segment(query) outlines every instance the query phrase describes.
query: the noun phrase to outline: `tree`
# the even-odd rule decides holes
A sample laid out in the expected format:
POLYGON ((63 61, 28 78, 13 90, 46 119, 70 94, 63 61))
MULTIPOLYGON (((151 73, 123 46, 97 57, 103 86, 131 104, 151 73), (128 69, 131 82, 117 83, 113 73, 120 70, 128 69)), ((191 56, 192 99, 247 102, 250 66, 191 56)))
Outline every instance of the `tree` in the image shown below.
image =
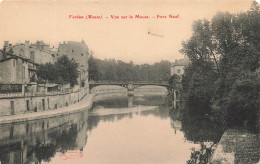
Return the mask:
POLYGON ((45 63, 47 64, 40 64, 37 68, 37 74, 38 78, 40 78, 44 80, 46 84, 47 81, 51 81, 51 82, 55 80, 56 76, 56 74, 55 70, 54 65, 50 63, 45 63))
POLYGON ((219 13, 213 17, 211 21, 203 20, 196 21, 193 26, 193 35, 189 40, 183 43, 183 48, 181 52, 187 55, 191 61, 191 65, 186 69, 182 80, 184 95, 187 96, 188 104, 200 107, 195 109, 203 114, 207 113, 212 115, 219 119, 229 126, 243 125, 247 122, 252 122, 256 120, 255 116, 259 105, 259 92, 255 92, 260 88, 259 80, 260 81, 257 71, 260 67, 260 48, 259 44, 260 34, 260 18, 259 5, 254 1, 250 10, 241 14, 219 13))
POLYGON ((107 59, 103 60, 97 59, 92 56, 91 56, 89 60, 89 75, 90 79, 97 81, 97 80, 106 81, 122 81, 126 82, 143 81, 167 81, 170 77, 170 67, 171 63, 168 61, 163 61, 156 63, 152 65, 146 64, 136 65, 131 61, 128 63, 125 62, 120 60, 111 59, 107 59))
POLYGON ((88 61, 89 69, 88 67, 89 76, 89 80, 92 80, 97 81, 99 79, 99 75, 97 63, 93 56, 94 55, 90 55, 90 57, 88 61))
POLYGON ((66 56, 64 55, 60 57, 54 65, 56 72, 56 77, 60 77, 66 82, 70 83, 71 86, 74 86, 74 84, 77 84, 78 72, 78 65, 74 59, 70 59, 66 56))
POLYGON ((58 58, 57 62, 53 63, 55 64, 48 63, 39 65, 37 69, 37 76, 45 81, 44 83, 50 82, 54 82, 60 84, 66 83, 70 83, 71 85, 72 86, 77 83, 78 73, 78 64, 73 59, 69 59, 67 56, 63 56, 59 58, 58 58))

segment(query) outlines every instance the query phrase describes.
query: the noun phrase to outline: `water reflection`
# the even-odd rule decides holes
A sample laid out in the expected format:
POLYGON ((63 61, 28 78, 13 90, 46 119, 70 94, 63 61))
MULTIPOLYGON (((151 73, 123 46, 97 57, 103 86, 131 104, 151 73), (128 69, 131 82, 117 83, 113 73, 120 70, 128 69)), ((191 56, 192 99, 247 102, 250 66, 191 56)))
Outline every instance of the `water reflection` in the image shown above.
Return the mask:
POLYGON ((192 163, 203 159, 207 160, 210 155, 211 147, 208 147, 208 142, 217 143, 222 133, 217 124, 209 118, 189 114, 184 112, 180 109, 170 112, 170 107, 165 104, 163 94, 154 95, 138 94, 131 96, 124 94, 105 95, 103 94, 96 97, 91 110, 70 115, 16 124, 1 125, 0 142, 0 158, 1 164, 10 163, 18 164, 21 163, 71 163, 73 158, 73 163, 114 163, 184 163, 188 162, 192 163))
POLYGON ((93 107, 89 116, 88 121, 89 128, 87 129, 90 131, 98 126, 99 121, 107 122, 111 122, 118 121, 126 117, 128 118, 132 118, 134 113, 135 114, 139 114, 142 116, 146 116, 151 115, 165 119, 169 118, 169 106, 165 105, 164 99, 164 95, 160 94, 156 96, 138 94, 134 96, 128 96, 125 94, 116 94, 110 95, 105 94, 101 95, 98 95, 95 99, 94 104, 93 102, 93 107))
POLYGON ((132 108, 133 106, 134 96, 128 96, 128 108, 132 108))
MULTIPOLYGON (((190 164, 203 163, 209 163, 212 154, 216 147, 216 145, 219 141, 224 132, 224 127, 222 127, 220 123, 216 121, 212 118, 206 115, 202 115, 194 113, 190 114, 185 106, 180 110, 174 110, 171 112, 171 116, 172 120, 179 120, 180 123, 181 121, 181 129, 184 133, 185 138, 190 141, 197 143, 201 146, 197 147, 193 147, 191 152, 190 159, 186 162, 190 164)), ((176 123, 172 125, 175 129, 176 125, 176 123)))
POLYGON ((0 126, 1 131, 0 136, 0 160, 2 164, 12 164, 33 163, 50 162, 57 152, 64 153, 69 150, 77 150, 81 151, 85 145, 87 141, 87 112, 83 112, 75 114, 59 117, 52 118, 28 122, 19 124, 8 124, 0 126))

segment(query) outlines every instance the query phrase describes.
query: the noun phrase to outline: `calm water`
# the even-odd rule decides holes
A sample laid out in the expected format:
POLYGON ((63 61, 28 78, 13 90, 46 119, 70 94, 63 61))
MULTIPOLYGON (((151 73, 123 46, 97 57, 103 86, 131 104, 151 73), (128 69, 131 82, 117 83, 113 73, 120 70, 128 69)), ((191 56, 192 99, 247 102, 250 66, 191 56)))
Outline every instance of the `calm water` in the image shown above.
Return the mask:
POLYGON ((218 142, 221 135, 214 124, 209 124, 208 120, 200 119, 181 114, 179 111, 169 113, 170 107, 166 106, 164 102, 164 96, 160 95, 143 94, 139 93, 134 96, 128 96, 124 94, 111 95, 111 94, 97 96, 91 110, 84 112, 76 113, 72 115, 47 119, 28 122, 20 124, 16 124, 0 125, 1 130, 0 139, 0 158, 1 164, 10 163, 18 164, 21 163, 75 163, 79 164, 83 163, 92 164, 116 164, 129 163, 133 164, 140 163, 148 164, 152 163, 173 164, 171 163, 181 164, 186 162, 191 159, 191 153, 201 149, 206 142, 218 142))

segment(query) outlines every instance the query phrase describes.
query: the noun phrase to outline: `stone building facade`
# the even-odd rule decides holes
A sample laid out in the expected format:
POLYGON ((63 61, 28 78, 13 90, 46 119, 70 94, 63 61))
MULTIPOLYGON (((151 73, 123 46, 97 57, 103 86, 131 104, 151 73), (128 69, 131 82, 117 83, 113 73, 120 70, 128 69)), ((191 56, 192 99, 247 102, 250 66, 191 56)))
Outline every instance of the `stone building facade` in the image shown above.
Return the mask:
POLYGON ((184 59, 176 60, 175 61, 172 65, 171 68, 171 75, 175 75, 175 74, 180 76, 184 73, 184 69, 190 62, 189 60, 185 55, 184 59))
POLYGON ((63 55, 65 55, 69 57, 70 59, 74 59, 79 65, 78 66, 78 70, 79 76, 77 80, 80 87, 84 87, 83 86, 88 84, 88 64, 89 54, 89 50, 87 46, 83 40, 81 42, 77 42, 73 41, 64 42, 61 44, 59 44, 58 51, 55 58, 56 59, 63 55))
POLYGON ((36 78, 36 69, 37 65, 42 64, 49 63, 47 62, 54 63, 60 57, 64 55, 68 56, 70 59, 74 59, 78 64, 78 70, 79 76, 77 81, 80 87, 88 84, 88 66, 89 50, 87 46, 84 41, 78 42, 73 41, 63 42, 63 44, 59 44, 57 51, 54 47, 50 48, 50 45, 46 44, 42 41, 37 41, 36 43, 30 44, 29 41, 25 41, 25 43, 21 43, 13 45, 6 41, 5 40, 3 50, 0 50, 0 84, 26 84, 32 81, 33 78, 36 78))
POLYGON ((35 43, 30 45, 29 49, 30 53, 29 58, 33 61, 38 64, 44 64, 50 62, 50 63, 54 63, 54 54, 57 52, 55 52, 50 49, 50 45, 46 44, 42 41, 38 41, 35 43))
POLYGON ((38 65, 24 56, 16 55, 12 53, 3 51, 0 51, 0 84, 25 84, 29 83, 31 78, 36 75, 36 65, 38 65))
MULTIPOLYGON (((3 116, 21 114, 29 113, 47 110, 51 110, 65 107, 78 102, 87 94, 89 93, 88 86, 88 55, 89 53, 88 48, 84 42, 71 42, 60 44, 58 51, 53 51, 50 46, 41 41, 37 41, 36 43, 29 45, 29 41, 27 41, 23 44, 16 44, 12 46, 9 42, 5 41, 3 49, 0 52, 0 117, 3 116), (33 82, 34 77, 36 78, 37 65, 44 64, 48 62, 53 63, 63 55, 67 55, 70 59, 74 59, 79 65, 78 69, 79 73, 78 83, 80 88, 73 88, 73 91, 69 88, 62 89, 58 91, 54 90, 48 92, 50 84, 43 84, 44 93, 39 91, 40 85, 33 82), (83 81, 85 85, 83 87, 83 81)), ((56 84, 52 84, 53 86, 57 86, 56 84)))
POLYGON ((11 43, 10 45, 8 41, 4 41, 4 46, 2 50, 0 50, 0 84, 27 84, 31 81, 33 81, 33 78, 36 78, 36 69, 37 65, 46 63, 48 62, 53 63, 54 61, 53 53, 55 53, 50 50, 50 46, 41 41, 38 41, 34 44, 29 45, 29 41, 25 41, 25 43, 18 44, 12 45, 11 43))
POLYGON ((5 40, 4 47, 5 47, 7 52, 13 52, 14 55, 21 56, 25 58, 29 59, 34 62, 38 64, 44 64, 48 62, 53 63, 54 55, 55 52, 52 52, 50 48, 50 45, 46 44, 42 41, 37 41, 36 43, 30 44, 29 45, 29 41, 25 41, 25 43, 16 44, 14 45, 8 43, 10 42, 6 41, 5 40))

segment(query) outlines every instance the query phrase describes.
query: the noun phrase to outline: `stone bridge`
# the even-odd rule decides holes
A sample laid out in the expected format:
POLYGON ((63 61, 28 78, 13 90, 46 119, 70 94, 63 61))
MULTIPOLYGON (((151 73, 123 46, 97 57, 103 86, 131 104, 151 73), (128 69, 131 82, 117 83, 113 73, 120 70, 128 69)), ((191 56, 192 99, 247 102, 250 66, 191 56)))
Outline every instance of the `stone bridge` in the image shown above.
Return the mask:
POLYGON ((89 84, 89 88, 90 90, 95 87, 97 86, 106 85, 117 85, 128 89, 128 91, 132 91, 136 88, 143 86, 151 85, 158 86, 162 86, 167 88, 169 85, 168 83, 164 82, 96 82, 94 83, 90 82, 89 84))

